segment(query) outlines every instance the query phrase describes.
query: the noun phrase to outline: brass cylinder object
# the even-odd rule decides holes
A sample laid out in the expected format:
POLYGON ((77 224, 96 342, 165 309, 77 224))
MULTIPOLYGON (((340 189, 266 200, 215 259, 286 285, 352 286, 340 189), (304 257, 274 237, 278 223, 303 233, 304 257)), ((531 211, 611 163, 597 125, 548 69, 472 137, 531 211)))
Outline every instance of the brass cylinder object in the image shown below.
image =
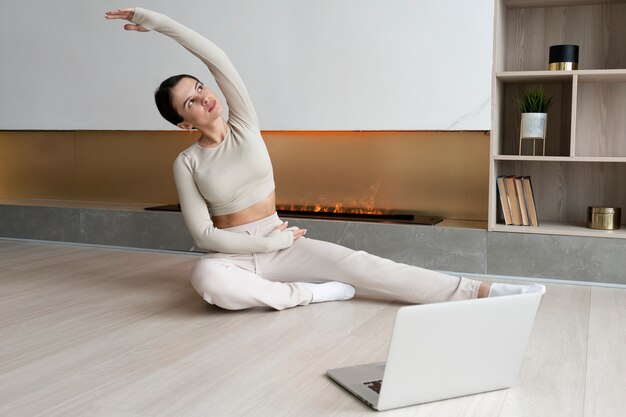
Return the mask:
POLYGON ((587 224, 587 228, 602 230, 616 230, 621 228, 621 208, 605 207, 588 207, 587 224))
POLYGON ((549 63, 549 70, 552 71, 562 71, 577 70, 578 68, 578 63, 572 62, 555 62, 553 63, 549 63))

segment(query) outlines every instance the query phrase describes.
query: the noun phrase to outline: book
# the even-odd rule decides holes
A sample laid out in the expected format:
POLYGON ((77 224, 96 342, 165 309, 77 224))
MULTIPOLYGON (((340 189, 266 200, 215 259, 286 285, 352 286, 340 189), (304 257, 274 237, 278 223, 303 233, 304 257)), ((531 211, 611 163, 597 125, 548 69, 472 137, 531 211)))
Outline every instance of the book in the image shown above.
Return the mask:
POLYGON ((538 218, 532 186, 530 176, 521 177, 524 193, 524 195, 527 207, 530 224, 530 226, 539 226, 538 218))
POLYGON ((527 208, 527 203, 525 198, 525 194, 523 189, 522 178, 517 176, 515 179, 515 185, 518 198, 519 202, 521 217, 522 221, 522 225, 526 226, 530 226, 528 213, 527 208))
POLYGON ((505 176, 505 185, 512 218, 512 225, 522 225, 521 213, 520 208, 519 201, 515 185, 515 176, 505 176))
POLYGON ((504 219, 506 225, 512 225, 512 220, 510 206, 508 202, 507 191, 506 193, 505 176, 501 176, 497 178, 497 186, 500 203, 500 206, 502 210, 504 219))

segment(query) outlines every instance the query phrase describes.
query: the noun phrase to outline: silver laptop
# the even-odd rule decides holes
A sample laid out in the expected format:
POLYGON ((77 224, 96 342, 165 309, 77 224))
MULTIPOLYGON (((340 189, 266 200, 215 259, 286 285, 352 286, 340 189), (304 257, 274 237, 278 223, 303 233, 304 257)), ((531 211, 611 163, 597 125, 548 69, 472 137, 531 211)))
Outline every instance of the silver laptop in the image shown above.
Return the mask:
POLYGON ((513 385, 520 370, 536 313, 546 289, 536 293, 402 307, 398 310, 386 362, 328 370, 326 375, 376 410, 384 410, 507 388, 513 385))

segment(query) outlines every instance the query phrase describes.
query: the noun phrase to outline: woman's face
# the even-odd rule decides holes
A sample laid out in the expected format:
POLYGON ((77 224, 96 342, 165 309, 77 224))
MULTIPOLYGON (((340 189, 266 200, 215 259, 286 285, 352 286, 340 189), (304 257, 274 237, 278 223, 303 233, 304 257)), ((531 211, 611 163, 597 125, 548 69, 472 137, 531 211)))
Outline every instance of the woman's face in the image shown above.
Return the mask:
POLYGON ((177 85, 172 90, 172 102, 175 109, 184 120, 177 125, 183 129, 198 128, 208 126, 221 117, 222 106, 215 93, 201 83, 191 78, 185 77, 179 81, 177 85))

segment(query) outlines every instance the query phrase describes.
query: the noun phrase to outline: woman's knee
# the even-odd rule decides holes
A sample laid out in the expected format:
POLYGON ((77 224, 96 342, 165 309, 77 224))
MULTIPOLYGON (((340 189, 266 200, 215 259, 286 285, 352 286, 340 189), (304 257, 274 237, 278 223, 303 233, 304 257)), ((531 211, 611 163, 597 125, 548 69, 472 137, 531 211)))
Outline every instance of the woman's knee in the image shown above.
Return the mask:
POLYGON ((191 283, 195 290, 208 302, 212 304, 216 304, 215 300, 226 298, 232 290, 232 282, 233 280, 231 270, 234 267, 223 262, 212 260, 200 260, 192 270, 190 278, 191 283))

